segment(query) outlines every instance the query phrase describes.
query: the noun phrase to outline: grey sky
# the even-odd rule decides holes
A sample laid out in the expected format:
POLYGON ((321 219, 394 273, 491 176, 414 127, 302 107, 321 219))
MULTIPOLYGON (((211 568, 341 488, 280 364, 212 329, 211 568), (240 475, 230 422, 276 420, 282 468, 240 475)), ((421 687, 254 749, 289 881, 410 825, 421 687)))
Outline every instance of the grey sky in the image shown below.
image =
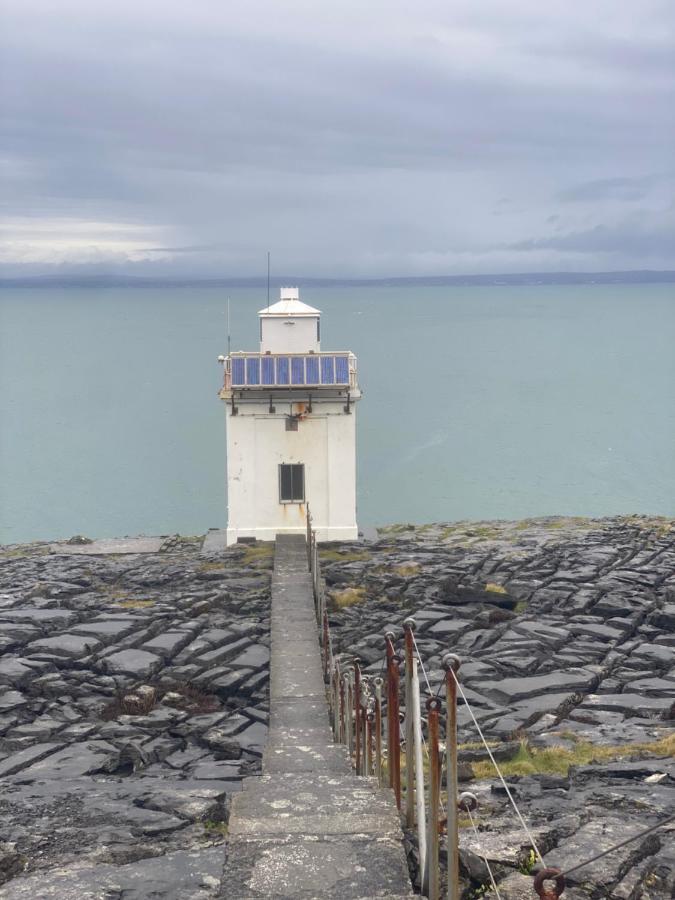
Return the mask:
POLYGON ((62 271, 229 276, 259 274, 269 248, 278 271, 318 275, 400 275, 547 270, 675 268, 675 9, 671 0, 546 0, 477 0, 336 2, 198 2, 106 0, 6 0, 0 28, 2 65, 3 271, 10 275, 62 271))

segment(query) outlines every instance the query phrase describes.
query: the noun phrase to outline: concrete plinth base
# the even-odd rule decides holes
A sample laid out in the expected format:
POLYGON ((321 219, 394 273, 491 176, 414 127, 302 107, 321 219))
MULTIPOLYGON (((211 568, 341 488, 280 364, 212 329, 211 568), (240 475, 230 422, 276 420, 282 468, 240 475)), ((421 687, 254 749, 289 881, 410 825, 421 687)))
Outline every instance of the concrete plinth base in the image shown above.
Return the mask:
MULTIPOLYGON (((306 531, 304 526, 292 528, 268 528, 264 527, 248 528, 228 528, 226 533, 228 546, 236 543, 239 537, 254 538, 261 541, 274 541, 278 535, 305 535, 306 531)), ((338 526, 323 527, 319 525, 314 525, 318 542, 337 541, 353 541, 358 540, 358 525, 336 527, 338 526)))

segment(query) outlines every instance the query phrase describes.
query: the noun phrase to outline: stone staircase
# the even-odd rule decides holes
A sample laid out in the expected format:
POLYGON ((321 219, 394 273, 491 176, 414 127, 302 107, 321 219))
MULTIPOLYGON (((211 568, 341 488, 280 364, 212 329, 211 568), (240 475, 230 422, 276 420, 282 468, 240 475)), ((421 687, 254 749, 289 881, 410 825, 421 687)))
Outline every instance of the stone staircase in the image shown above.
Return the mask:
POLYGON ((263 760, 263 776, 245 779, 242 793, 234 795, 220 896, 232 900, 272 898, 363 900, 370 898, 412 898, 399 818, 392 791, 379 787, 375 779, 354 776, 346 748, 333 742, 329 722, 310 576, 308 571, 305 538, 299 534, 277 537, 272 587, 270 729, 263 760))

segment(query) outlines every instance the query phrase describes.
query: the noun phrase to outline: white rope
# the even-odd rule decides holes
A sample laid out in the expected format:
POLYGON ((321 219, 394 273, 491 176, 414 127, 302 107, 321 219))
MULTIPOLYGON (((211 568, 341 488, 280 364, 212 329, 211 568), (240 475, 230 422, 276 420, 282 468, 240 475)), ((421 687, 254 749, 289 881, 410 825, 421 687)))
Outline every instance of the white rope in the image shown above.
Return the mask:
MULTIPOLYGON (((497 900, 501 900, 498 888, 486 855, 482 855, 482 857, 488 870, 491 882, 497 898, 497 900)), ((466 811, 468 814, 476 839, 478 845, 480 846, 481 843, 476 825, 469 809, 467 807, 466 811)))
POLYGON ((505 780, 481 729, 470 705, 454 671, 450 669, 454 679, 475 726, 503 786, 521 824, 539 860, 545 865, 544 859, 538 848, 536 843, 526 823, 521 814, 510 790, 505 780))
POLYGON ((433 697, 434 695, 430 685, 426 670, 424 666, 414 634, 411 629, 411 633, 413 642, 419 663, 423 673, 429 695, 433 697))

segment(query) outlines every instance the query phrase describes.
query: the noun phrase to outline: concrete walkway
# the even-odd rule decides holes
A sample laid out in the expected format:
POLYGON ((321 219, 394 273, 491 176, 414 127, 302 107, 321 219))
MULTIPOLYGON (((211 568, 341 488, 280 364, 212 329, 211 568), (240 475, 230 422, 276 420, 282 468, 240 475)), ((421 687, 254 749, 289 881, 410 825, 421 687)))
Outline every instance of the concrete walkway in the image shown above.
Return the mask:
POLYGON ((233 797, 226 857, 220 897, 231 900, 336 898, 351 900, 380 897, 397 898, 412 897, 398 815, 391 790, 379 788, 375 779, 354 776, 346 749, 333 743, 328 716, 305 539, 301 536, 278 536, 272 587, 270 730, 263 761, 263 776, 245 779, 243 792, 233 797))

